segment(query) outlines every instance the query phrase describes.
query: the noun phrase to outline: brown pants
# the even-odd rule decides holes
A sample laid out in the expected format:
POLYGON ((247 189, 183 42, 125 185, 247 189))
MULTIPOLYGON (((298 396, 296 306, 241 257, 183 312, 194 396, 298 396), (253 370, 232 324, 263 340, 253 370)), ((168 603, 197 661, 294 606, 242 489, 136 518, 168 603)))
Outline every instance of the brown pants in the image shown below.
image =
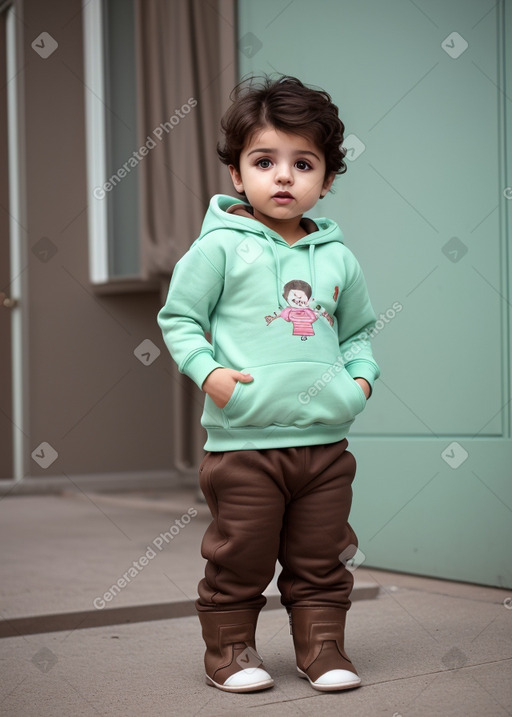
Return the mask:
POLYGON ((209 506, 213 519, 202 540, 202 555, 207 561, 205 576, 198 585, 199 598, 196 603, 198 611, 236 610, 262 607, 267 600, 262 594, 273 577, 277 558, 282 568, 278 581, 282 604, 287 608, 336 606, 349 610, 353 576, 340 559, 340 553, 356 552, 357 539, 348 522, 356 464, 353 455, 346 449, 349 442, 345 439, 337 443, 276 449, 217 452, 208 452, 200 465, 200 484, 209 506))

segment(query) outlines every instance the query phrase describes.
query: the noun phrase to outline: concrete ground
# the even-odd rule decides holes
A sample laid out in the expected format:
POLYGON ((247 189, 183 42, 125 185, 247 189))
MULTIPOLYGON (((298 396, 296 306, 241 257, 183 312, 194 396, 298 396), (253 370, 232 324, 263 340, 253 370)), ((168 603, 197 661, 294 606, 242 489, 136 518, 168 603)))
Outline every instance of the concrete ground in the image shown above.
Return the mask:
POLYGON ((79 491, 59 495, 11 496, 0 500, 0 653, 0 714, 9 717, 43 717, 111 715, 159 717, 163 716, 330 715, 407 717, 441 715, 470 717, 512 715, 512 591, 391 573, 360 567, 355 571, 354 601, 347 623, 347 649, 363 680, 363 687, 343 693, 319 693, 297 676, 286 614, 279 604, 275 583, 268 590, 269 605, 261 612, 256 644, 276 684, 271 690, 243 695, 223 693, 203 683, 203 645, 193 603, 204 563, 199 552, 201 538, 209 519, 207 506, 197 503, 193 490, 178 491, 111 495, 79 491))

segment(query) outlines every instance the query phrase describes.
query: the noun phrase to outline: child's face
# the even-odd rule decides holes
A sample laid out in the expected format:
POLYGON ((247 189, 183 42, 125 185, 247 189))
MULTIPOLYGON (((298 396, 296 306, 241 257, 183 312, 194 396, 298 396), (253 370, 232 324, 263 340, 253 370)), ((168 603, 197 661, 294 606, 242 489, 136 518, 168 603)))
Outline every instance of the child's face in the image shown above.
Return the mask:
POLYGON ((280 224, 300 219, 304 213, 313 207, 321 195, 325 195, 330 188, 334 179, 334 173, 325 179, 326 164, 324 154, 313 142, 299 135, 282 132, 271 127, 267 127, 255 133, 241 152, 239 172, 232 164, 229 168, 235 189, 239 192, 245 192, 248 200, 254 209, 254 217, 273 229, 279 231, 280 224))
POLYGON ((309 300, 305 292, 301 290, 295 289, 291 289, 286 298, 287 302, 290 306, 295 306, 303 308, 308 306, 309 300))

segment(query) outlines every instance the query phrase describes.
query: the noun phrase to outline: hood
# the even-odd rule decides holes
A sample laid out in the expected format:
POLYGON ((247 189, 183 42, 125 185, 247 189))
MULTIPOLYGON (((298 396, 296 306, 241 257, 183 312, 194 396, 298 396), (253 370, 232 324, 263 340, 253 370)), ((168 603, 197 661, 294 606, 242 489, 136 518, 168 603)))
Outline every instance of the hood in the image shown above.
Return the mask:
MULTIPOLYGON (((200 231, 199 240, 212 231, 223 229, 237 230, 246 233, 255 233, 259 235, 265 235, 268 239, 272 238, 276 242, 289 246, 279 234, 254 218, 252 214, 252 207, 247 203, 239 199, 226 195, 219 194, 212 197, 200 231)), ((326 218, 317 218, 313 220, 304 216, 301 223, 309 234, 296 242, 292 248, 306 244, 315 245, 333 241, 343 243, 343 235, 340 228, 333 220, 326 218)))
POLYGON ((267 241, 273 254, 276 267, 275 275, 276 279, 276 295, 279 306, 284 307, 283 299, 280 288, 280 268, 279 249, 296 250, 308 245, 310 283, 314 296, 316 280, 315 261, 315 247, 321 244, 336 242, 343 244, 343 234, 336 222, 327 218, 316 218, 302 217, 301 224, 308 234, 290 246, 279 234, 254 218, 251 206, 245 202, 227 195, 218 194, 212 197, 197 240, 199 241, 211 232, 226 229, 233 231, 239 231, 241 235, 253 234, 267 241))

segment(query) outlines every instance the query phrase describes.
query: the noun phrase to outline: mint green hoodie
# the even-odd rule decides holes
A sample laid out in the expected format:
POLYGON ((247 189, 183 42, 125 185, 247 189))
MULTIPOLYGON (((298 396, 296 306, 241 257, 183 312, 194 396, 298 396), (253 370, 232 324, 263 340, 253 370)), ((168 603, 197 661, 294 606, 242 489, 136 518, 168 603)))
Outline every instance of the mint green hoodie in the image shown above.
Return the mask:
POLYGON ((238 382, 227 405, 222 410, 206 395, 201 422, 208 434, 205 450, 216 451, 300 446, 336 442, 345 437, 356 415, 364 409, 366 401, 362 388, 354 380, 355 376, 365 378, 372 387, 380 370, 373 358, 367 332, 376 320, 361 269, 352 252, 344 246, 342 232, 336 223, 326 218, 301 220, 308 234, 291 246, 277 233, 253 218, 248 205, 229 196, 215 195, 211 200, 199 237, 174 268, 166 303, 157 316, 166 343, 181 372, 187 374, 200 388, 212 369, 224 367, 250 373, 254 379, 251 383, 238 382), (205 332, 211 333, 211 344, 205 336, 205 332))

